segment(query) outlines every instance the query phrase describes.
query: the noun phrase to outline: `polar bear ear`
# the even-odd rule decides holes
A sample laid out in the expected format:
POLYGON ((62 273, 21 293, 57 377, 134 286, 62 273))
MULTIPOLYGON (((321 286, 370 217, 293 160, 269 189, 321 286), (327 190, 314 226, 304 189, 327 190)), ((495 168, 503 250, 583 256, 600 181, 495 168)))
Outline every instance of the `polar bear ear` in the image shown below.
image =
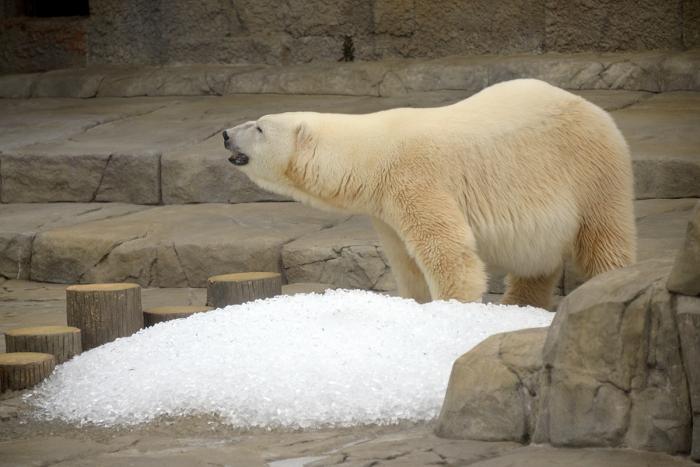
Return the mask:
POLYGON ((307 146, 310 145, 313 140, 313 136, 311 130, 305 122, 300 122, 297 128, 296 142, 297 140, 297 149, 302 149, 307 146))

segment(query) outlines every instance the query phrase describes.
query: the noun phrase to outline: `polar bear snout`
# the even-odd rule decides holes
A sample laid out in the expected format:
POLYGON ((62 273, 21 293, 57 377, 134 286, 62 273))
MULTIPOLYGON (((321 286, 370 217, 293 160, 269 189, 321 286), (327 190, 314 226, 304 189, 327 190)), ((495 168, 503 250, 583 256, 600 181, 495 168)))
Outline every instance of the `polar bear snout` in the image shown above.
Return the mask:
POLYGON ((231 163, 237 166, 242 166, 248 164, 249 160, 248 156, 242 152, 240 150, 236 145, 232 143, 232 140, 227 130, 224 130, 222 134, 224 142, 224 147, 233 153, 228 159, 231 163))

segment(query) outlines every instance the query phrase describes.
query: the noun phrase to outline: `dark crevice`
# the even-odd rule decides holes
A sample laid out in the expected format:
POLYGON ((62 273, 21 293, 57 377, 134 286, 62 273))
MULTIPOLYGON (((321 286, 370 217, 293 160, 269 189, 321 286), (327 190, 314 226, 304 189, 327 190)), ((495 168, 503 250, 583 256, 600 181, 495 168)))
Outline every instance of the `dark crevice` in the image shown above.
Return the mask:
POLYGON ((190 282, 190 278, 189 278, 185 267, 184 266, 176 246, 174 242, 171 245, 174 252, 177 260, 186 282, 188 288, 189 287, 194 287, 194 285, 190 282))
POLYGON ((112 159, 113 155, 111 153, 108 157, 102 170, 101 176, 99 181, 95 189, 89 202, 95 202, 98 195, 101 187, 104 180, 107 169, 112 159))
POLYGON ((157 186, 158 198, 157 205, 163 205, 163 191, 162 168, 162 161, 163 157, 161 152, 157 156, 158 160, 157 161, 157 174, 156 178, 157 186))

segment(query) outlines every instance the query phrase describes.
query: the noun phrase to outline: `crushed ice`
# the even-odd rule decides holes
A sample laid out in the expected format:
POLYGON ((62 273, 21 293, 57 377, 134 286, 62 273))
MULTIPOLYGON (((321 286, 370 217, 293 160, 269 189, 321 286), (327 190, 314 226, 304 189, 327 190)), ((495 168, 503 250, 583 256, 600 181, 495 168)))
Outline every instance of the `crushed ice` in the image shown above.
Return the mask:
POLYGON ((237 427, 304 428, 427 420, 436 417, 442 403, 453 361, 485 338, 496 333, 549 325, 554 315, 542 309, 439 301, 419 306, 415 301, 361 291, 338 290, 324 293, 277 297, 194 315, 188 318, 163 323, 84 353, 57 368, 28 398, 44 418, 108 426, 141 424, 161 416, 214 415, 237 427))

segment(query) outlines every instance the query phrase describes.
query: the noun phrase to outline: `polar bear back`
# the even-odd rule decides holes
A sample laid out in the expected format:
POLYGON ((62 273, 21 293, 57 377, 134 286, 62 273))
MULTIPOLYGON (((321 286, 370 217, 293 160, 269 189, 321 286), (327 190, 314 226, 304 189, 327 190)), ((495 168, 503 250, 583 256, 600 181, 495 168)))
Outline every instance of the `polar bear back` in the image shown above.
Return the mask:
POLYGON ((562 252, 570 250, 583 214, 601 200, 607 185, 620 185, 622 193, 631 193, 630 156, 625 142, 609 114, 580 97, 540 81, 527 79, 510 81, 492 86, 469 98, 448 106, 433 108, 400 108, 364 115, 318 114, 319 156, 352 161, 352 174, 371 181, 373 172, 390 174, 377 182, 389 185, 377 189, 382 193, 391 193, 401 184, 441 190, 454 196, 473 230, 480 254, 487 263, 516 273, 529 274, 550 270, 561 261, 562 252))

